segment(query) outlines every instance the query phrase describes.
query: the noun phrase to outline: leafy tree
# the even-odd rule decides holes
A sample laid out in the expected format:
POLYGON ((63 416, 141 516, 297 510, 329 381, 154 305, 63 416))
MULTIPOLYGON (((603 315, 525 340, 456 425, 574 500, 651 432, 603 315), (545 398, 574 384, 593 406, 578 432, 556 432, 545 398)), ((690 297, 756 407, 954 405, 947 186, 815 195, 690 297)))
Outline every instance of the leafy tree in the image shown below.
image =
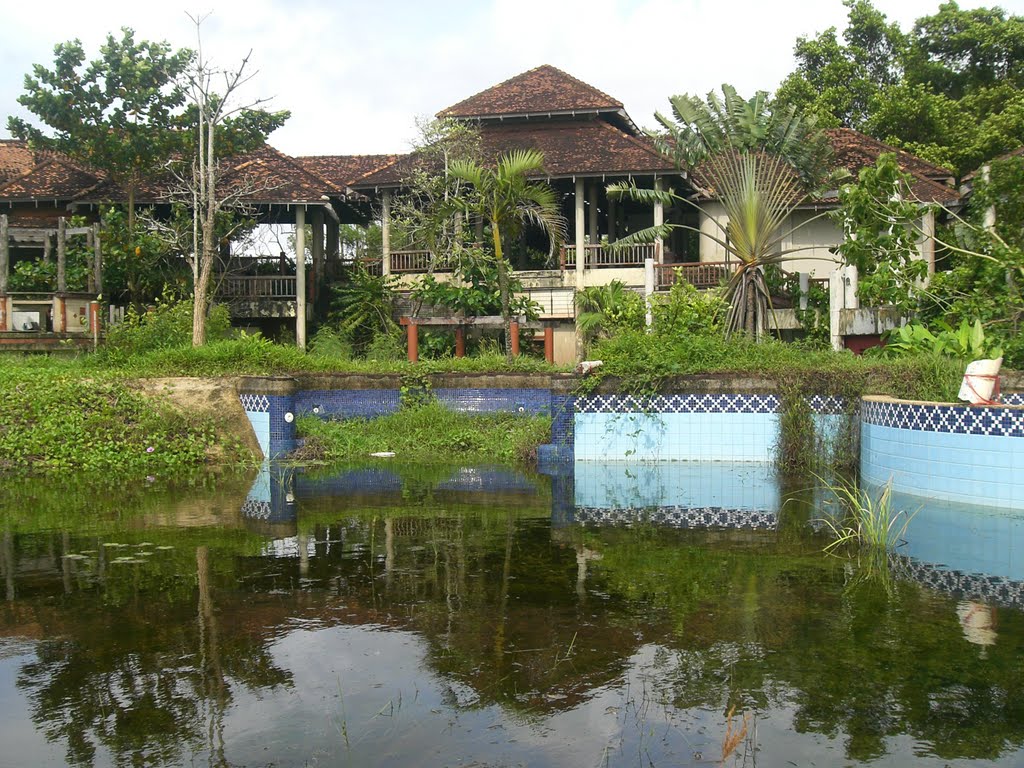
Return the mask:
POLYGON ((506 354, 511 362, 511 325, 512 303, 509 266, 504 254, 504 247, 519 236, 526 225, 537 226, 549 236, 552 251, 564 240, 566 227, 556 193, 548 184, 529 180, 529 176, 543 170, 543 154, 535 150, 515 150, 499 158, 493 168, 472 160, 456 160, 450 167, 450 176, 465 182, 473 188, 473 195, 462 201, 464 212, 481 217, 490 225, 493 245, 492 259, 496 269, 502 317, 504 321, 506 354))
POLYGON ((984 161, 1024 143, 1024 19, 996 8, 963 10, 954 2, 942 3, 936 13, 919 19, 910 33, 904 33, 866 0, 846 0, 850 18, 841 42, 834 27, 812 38, 798 38, 795 48, 797 67, 781 84, 775 95, 775 104, 789 104, 816 115, 824 126, 855 128, 961 174, 974 169, 984 161))
POLYGON ((845 236, 837 250, 846 263, 857 267, 859 276, 858 292, 861 299, 870 306, 894 305, 906 310, 914 309, 917 303, 916 286, 927 276, 928 264, 919 257, 918 244, 919 228, 916 223, 924 213, 924 206, 914 200, 910 187, 910 177, 901 171, 894 155, 883 154, 876 165, 861 170, 857 183, 845 185, 840 191, 840 208, 833 213, 833 218, 845 236))
POLYGON ((604 286, 590 286, 575 294, 577 313, 576 326, 587 342, 599 336, 612 333, 620 329, 638 330, 644 326, 646 310, 645 302, 639 294, 627 288, 621 281, 615 280, 604 286))
POLYGON ((146 180, 151 179, 180 145, 180 135, 174 129, 174 119, 186 98, 179 79, 194 58, 191 49, 173 50, 167 42, 136 41, 133 30, 125 27, 119 40, 110 34, 100 49, 100 57, 86 64, 86 54, 79 40, 56 45, 53 69, 36 64, 24 81, 25 93, 17 100, 43 124, 43 129, 12 115, 8 120, 8 128, 16 138, 26 140, 34 147, 58 151, 86 165, 105 171, 127 194, 128 226, 133 229, 136 195, 146 180))

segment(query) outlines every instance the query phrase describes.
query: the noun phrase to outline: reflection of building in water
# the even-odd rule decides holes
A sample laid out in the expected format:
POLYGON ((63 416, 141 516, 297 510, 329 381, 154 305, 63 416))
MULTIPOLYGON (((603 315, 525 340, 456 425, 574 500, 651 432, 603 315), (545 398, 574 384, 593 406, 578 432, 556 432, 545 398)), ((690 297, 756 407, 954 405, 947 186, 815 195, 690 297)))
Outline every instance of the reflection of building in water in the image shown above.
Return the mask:
POLYGON ((984 654, 984 648, 995 644, 998 634, 996 630, 996 608, 974 601, 961 601, 957 607, 957 612, 965 638, 971 643, 981 646, 984 654))

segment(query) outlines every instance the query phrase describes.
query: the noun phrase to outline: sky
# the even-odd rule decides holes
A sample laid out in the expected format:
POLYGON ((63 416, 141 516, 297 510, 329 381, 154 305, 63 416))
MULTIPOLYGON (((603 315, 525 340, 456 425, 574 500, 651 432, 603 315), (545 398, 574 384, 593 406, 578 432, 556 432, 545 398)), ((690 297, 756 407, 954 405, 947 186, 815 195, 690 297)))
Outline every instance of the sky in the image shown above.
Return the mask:
MULTIPOLYGON (((666 109, 669 94, 706 93, 728 81, 744 94, 773 89, 794 68, 793 47, 797 38, 845 26, 847 10, 840 0, 423 0, 209 0, 196 8, 169 1, 80 3, 52 0, 44 5, 6 0, 0 4, 0 136, 6 137, 6 115, 31 116, 16 102, 32 64, 52 66, 54 45, 77 37, 92 59, 108 33, 127 25, 136 31, 136 39, 166 40, 176 47, 196 46, 196 27, 189 17, 208 13, 201 27, 204 52, 222 67, 235 67, 250 50, 251 79, 245 99, 270 98, 269 108, 290 110, 291 120, 269 138, 274 147, 293 155, 408 152, 417 116, 428 116, 510 77, 543 64, 554 65, 623 102, 632 119, 641 126, 654 125, 653 112, 666 109)), ((935 13, 941 0, 875 0, 874 5, 907 30, 918 17, 935 13)), ((1024 15, 1024 0, 1004 0, 998 4, 1011 13, 1024 15)), ((998 3, 961 0, 960 7, 992 6, 998 3)))

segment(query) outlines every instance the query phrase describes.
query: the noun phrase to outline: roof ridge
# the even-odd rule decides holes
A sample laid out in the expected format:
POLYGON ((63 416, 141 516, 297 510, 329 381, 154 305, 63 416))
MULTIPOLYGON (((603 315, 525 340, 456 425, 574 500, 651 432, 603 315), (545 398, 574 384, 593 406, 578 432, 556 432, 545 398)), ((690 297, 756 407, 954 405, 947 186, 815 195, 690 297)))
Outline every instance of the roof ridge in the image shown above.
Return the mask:
POLYGON ((325 184, 330 190, 338 192, 343 192, 344 190, 336 184, 309 169, 298 159, 279 150, 268 143, 264 142, 261 148, 268 150, 279 158, 287 163, 300 173, 304 174, 317 183, 325 184))

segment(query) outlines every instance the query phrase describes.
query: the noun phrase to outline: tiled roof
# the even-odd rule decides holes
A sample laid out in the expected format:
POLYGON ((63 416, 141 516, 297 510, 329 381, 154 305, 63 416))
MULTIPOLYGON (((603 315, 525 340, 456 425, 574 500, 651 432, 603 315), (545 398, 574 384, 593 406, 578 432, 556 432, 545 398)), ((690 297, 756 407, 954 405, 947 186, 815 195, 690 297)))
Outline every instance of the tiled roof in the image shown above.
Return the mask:
POLYGON ((509 115, 546 114, 554 112, 609 110, 621 110, 623 106, 621 102, 568 74, 550 65, 544 65, 518 75, 474 95, 438 113, 437 117, 457 117, 464 118, 509 115))
POLYGON ((294 158, 306 169, 342 188, 350 185, 367 174, 374 172, 394 162, 401 155, 339 155, 301 156, 294 158))
MULTIPOLYGON (((901 169, 913 177, 912 190, 920 201, 946 204, 956 203, 960 196, 951 185, 954 175, 950 170, 929 163, 914 155, 854 130, 846 128, 836 128, 827 131, 834 155, 833 165, 837 168, 844 168, 855 178, 861 169, 875 164, 881 154, 894 153, 901 169)), ((837 196, 825 197, 824 202, 836 202, 837 196)))
MULTIPOLYGON (((1003 161, 1024 155, 1024 145, 1015 149, 1000 155, 988 161, 982 165, 987 165, 991 163, 1003 161)), ((971 182, 977 175, 981 169, 979 168, 969 173, 963 177, 962 182, 967 183, 971 182)))
MULTIPOLYGON (((486 124, 481 127, 481 151, 486 158, 495 158, 515 149, 537 149, 543 153, 545 161, 545 177, 569 177, 577 175, 612 175, 670 173, 676 171, 672 162, 659 155, 646 137, 635 137, 600 119, 546 120, 503 124, 486 124)), ((368 175, 352 185, 357 188, 400 185, 416 161, 415 155, 406 155, 384 168, 368 175)))
POLYGON ((95 187, 104 178, 102 173, 87 169, 67 157, 54 152, 33 150, 24 142, 16 140, 0 140, 0 198, 11 200, 33 200, 37 199, 62 200, 74 198, 95 187))
POLYGON ((6 182, 25 173, 33 168, 37 163, 36 153, 20 140, 7 139, 0 141, 0 183, 6 182))

